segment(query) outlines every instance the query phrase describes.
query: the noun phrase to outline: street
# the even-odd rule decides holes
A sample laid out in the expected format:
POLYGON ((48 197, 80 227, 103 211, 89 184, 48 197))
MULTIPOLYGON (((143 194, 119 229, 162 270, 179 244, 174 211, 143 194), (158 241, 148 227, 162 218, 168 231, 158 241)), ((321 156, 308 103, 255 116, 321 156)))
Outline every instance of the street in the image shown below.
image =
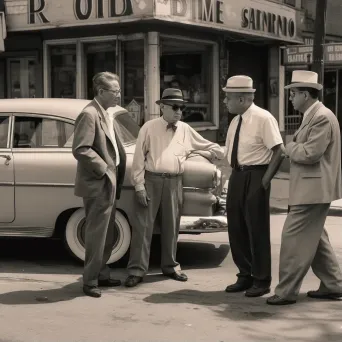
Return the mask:
MULTIPOLYGON (((247 298, 242 294, 228 294, 224 292, 225 286, 235 281, 236 270, 231 258, 226 233, 184 235, 180 236, 178 260, 189 277, 189 282, 182 283, 167 279, 159 274, 159 250, 157 240, 153 245, 150 273, 139 287, 128 289, 122 287, 104 290, 102 298, 98 299, 83 296, 80 283, 83 266, 72 260, 59 241, 0 239, 1 270, 0 287, 0 342, 37 342, 150 341, 264 341, 307 341, 314 342, 342 340, 342 326, 341 303, 337 301, 322 301, 306 298, 305 291, 318 288, 318 281, 310 271, 304 282, 297 304, 284 307, 273 307, 265 304, 266 297, 253 299, 247 298)), ((281 232, 286 215, 272 215, 271 221, 274 288, 278 279, 278 261, 281 232)), ((329 216, 326 226, 340 263, 342 263, 342 243, 341 218, 329 216)), ((125 268, 113 269, 112 276, 125 280, 125 268)))

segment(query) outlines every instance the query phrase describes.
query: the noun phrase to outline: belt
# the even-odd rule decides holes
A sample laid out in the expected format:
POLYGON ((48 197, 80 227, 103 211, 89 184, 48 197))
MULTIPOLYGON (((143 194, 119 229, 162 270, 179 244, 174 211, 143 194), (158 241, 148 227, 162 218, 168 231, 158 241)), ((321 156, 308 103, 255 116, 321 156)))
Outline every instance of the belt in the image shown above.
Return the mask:
POLYGON ((166 173, 162 173, 152 172, 147 170, 144 172, 148 175, 159 176, 159 177, 168 178, 174 178, 182 176, 182 174, 166 173))
POLYGON ((259 165, 240 165, 234 168, 233 170, 238 171, 244 171, 259 170, 266 169, 268 166, 268 164, 263 164, 259 165))

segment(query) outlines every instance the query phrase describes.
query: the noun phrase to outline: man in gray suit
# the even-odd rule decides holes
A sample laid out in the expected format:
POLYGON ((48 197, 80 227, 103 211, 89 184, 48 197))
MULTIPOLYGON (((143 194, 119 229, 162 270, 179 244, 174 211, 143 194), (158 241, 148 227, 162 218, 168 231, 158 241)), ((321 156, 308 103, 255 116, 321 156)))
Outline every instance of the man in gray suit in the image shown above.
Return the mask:
POLYGON ((94 76, 93 80, 94 100, 84 108, 77 118, 75 125, 74 137, 72 150, 74 157, 78 160, 75 184, 75 195, 83 198, 86 216, 85 229, 85 262, 83 278, 83 290, 86 295, 93 297, 101 297, 99 286, 120 286, 122 282, 110 278, 110 270, 106 264, 110 257, 114 244, 115 200, 120 198, 121 187, 124 179, 126 164, 126 157, 124 149, 115 130, 113 122, 114 118, 106 110, 110 107, 114 107, 118 104, 120 95, 119 76, 108 72, 101 72, 94 76))
POLYGON ((292 141, 286 147, 286 153, 290 159, 290 182, 289 211, 283 230, 280 257, 279 283, 275 289, 275 295, 267 299, 267 303, 271 305, 285 305, 295 303, 304 277, 311 266, 314 273, 321 281, 318 291, 308 291, 307 295, 312 298, 331 299, 342 297, 342 274, 324 226, 331 202, 341 198, 341 152, 340 129, 336 116, 318 100, 319 92, 323 86, 317 83, 319 75, 310 71, 294 71, 292 77, 292 83, 285 88, 290 89, 290 99, 294 108, 303 114, 303 122, 295 133, 292 141))

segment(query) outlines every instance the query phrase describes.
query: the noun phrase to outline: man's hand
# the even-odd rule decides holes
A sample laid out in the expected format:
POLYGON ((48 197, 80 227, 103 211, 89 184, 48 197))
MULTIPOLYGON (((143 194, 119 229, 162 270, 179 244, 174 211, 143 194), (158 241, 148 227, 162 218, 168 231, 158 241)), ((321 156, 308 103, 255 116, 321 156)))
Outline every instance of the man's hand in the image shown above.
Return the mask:
POLYGON ((215 157, 215 155, 209 151, 196 150, 196 151, 191 152, 191 154, 196 154, 200 155, 205 158, 212 162, 214 161, 215 157))
POLYGON ((139 190, 141 191, 136 191, 136 194, 137 200, 142 206, 146 207, 148 206, 148 202, 150 199, 147 194, 146 190, 139 190))

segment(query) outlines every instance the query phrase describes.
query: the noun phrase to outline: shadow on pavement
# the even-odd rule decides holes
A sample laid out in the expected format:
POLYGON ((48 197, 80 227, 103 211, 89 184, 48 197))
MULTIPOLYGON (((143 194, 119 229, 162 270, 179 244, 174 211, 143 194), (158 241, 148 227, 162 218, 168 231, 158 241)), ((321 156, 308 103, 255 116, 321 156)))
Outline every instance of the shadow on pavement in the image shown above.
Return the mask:
POLYGON ((78 297, 84 296, 82 290, 82 286, 80 282, 75 282, 59 288, 46 290, 30 290, 16 291, 0 294, 0 304, 7 305, 19 305, 42 304, 46 304, 72 300, 78 297))
MULTIPOLYGON (((76 260, 66 250, 62 241, 50 239, 44 239, 0 238, 0 273, 17 273, 28 274, 32 273, 45 274, 53 274, 80 275, 83 271, 83 263, 76 260)), ((228 244, 220 244, 192 241, 187 241, 181 240, 178 245, 178 249, 177 258, 184 269, 204 269, 217 267, 222 263, 229 253, 229 248, 228 244)), ((160 269, 160 258, 161 252, 160 241, 157 236, 152 242, 150 262, 150 268, 156 268, 160 269)), ((114 272, 117 270, 125 274, 127 263, 127 258, 123 258, 126 259, 121 262, 110 265, 114 272)))
POLYGON ((144 298, 144 302, 155 304, 189 304, 209 307, 219 316, 224 319, 239 322, 240 326, 243 325, 244 338, 256 341, 297 341, 305 342, 342 341, 341 328, 341 304, 337 301, 316 301, 309 298, 304 294, 300 294, 296 304, 287 306, 270 306, 265 303, 268 296, 257 298, 246 298, 243 293, 233 294, 228 294, 223 291, 212 291, 180 290, 168 293, 158 293, 150 295, 144 298), (306 329, 317 329, 317 335, 313 337, 305 334, 306 329), (252 321, 257 321, 266 324, 266 328, 254 325, 248 325, 252 321), (279 322, 279 329, 270 326, 277 323, 275 321, 279 322), (337 329, 333 329, 332 324, 336 326, 337 329), (298 334, 301 336, 299 340, 298 334))

